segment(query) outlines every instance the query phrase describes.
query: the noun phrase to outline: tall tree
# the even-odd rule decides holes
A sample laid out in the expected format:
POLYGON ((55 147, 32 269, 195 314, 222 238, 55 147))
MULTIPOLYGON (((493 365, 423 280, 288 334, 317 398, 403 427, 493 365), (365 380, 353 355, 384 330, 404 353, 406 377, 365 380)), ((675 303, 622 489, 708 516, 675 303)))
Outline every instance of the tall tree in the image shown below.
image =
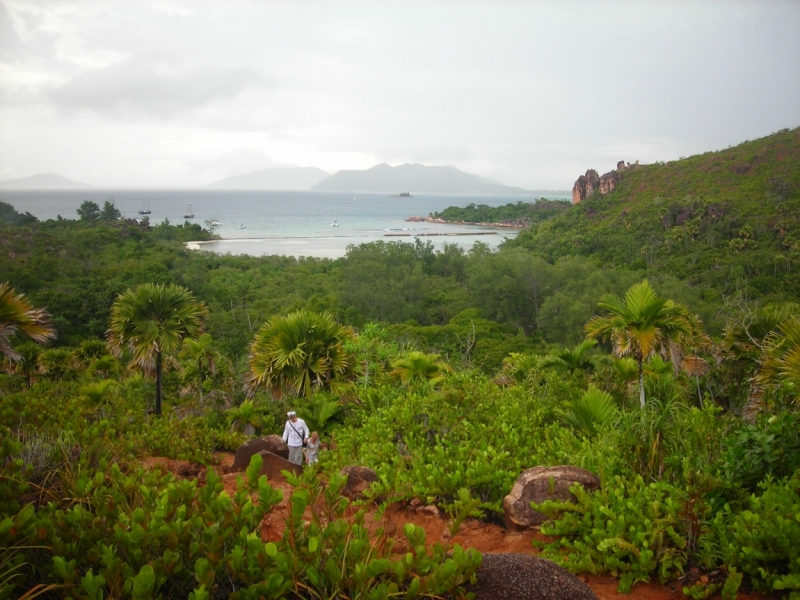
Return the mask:
POLYGON ((111 310, 111 320, 107 335, 110 348, 116 356, 121 356, 125 348, 132 351, 134 362, 148 374, 156 376, 156 396, 155 413, 160 416, 162 407, 162 379, 163 357, 178 352, 184 337, 193 337, 202 332, 204 318, 209 314, 206 306, 195 298, 186 288, 172 284, 168 285, 147 283, 128 290, 117 298, 111 310))
POLYGON ((645 393, 643 373, 643 361, 657 353, 679 366, 683 354, 705 336, 698 319, 689 314, 686 308, 669 300, 659 298, 648 282, 644 281, 632 286, 626 293, 624 298, 610 294, 603 296, 597 306, 608 311, 609 315, 593 317, 584 327, 589 338, 597 338, 611 341, 613 351, 616 356, 631 356, 638 362, 640 405, 645 407, 645 393))
POLYGON ((76 211, 82 221, 95 221, 101 218, 101 211, 99 206, 93 201, 85 200, 76 211))
POLYGON ((311 396, 312 388, 330 387, 355 378, 355 357, 344 348, 346 343, 353 340, 355 335, 352 329, 338 324, 329 313, 318 313, 302 310, 283 316, 274 316, 258 331, 250 348, 249 362, 250 372, 246 387, 251 394, 260 388, 266 388, 277 394, 287 391, 305 397, 311 396))
POLYGON ((10 337, 19 332, 40 343, 56 338, 55 331, 51 324, 49 316, 44 309, 35 309, 22 294, 17 294, 7 281, 0 284, 0 352, 11 361, 17 361, 21 359, 20 355, 11 348, 10 337))
POLYGON ((116 208, 114 203, 109 200, 106 200, 100 213, 100 219, 104 221, 110 222, 118 220, 121 218, 121 214, 120 210, 116 208))

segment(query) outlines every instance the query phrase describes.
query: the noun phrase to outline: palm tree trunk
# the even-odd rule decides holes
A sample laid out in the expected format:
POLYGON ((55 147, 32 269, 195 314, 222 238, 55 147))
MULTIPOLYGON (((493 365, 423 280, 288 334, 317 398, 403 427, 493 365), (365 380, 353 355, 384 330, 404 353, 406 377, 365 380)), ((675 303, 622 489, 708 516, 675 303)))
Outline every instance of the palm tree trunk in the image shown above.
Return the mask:
POLYGON ((645 394, 643 378, 643 360, 639 358, 638 362, 639 370, 639 378, 640 400, 640 407, 644 410, 645 404, 645 394))
POLYGON ((698 394, 699 401, 699 405, 702 411, 703 407, 704 409, 703 403, 703 399, 699 383, 699 377, 700 376, 696 375, 696 382, 698 394))
POLYGON ((155 414, 160 417, 162 413, 162 355, 160 351, 156 353, 156 393, 155 414))

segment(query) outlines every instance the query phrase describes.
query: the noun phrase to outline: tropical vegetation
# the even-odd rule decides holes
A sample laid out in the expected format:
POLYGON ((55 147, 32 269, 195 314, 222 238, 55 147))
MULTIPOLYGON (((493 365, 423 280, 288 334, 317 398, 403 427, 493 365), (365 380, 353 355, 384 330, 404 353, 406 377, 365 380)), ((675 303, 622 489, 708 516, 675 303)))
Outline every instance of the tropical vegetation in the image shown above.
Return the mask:
POLYGON ((574 501, 535 506, 549 518, 532 549, 576 572, 614 575, 625 592, 644 580, 675 584, 688 596, 734 598, 741 589, 797 599, 800 594, 800 405, 800 303, 794 244, 800 198, 800 131, 792 130, 719 152, 665 164, 626 168, 615 191, 564 207, 495 252, 479 243, 467 252, 454 245, 375 243, 352 247, 342 259, 224 256, 186 250, 181 242, 212 236, 197 225, 124 221, 100 207, 85 206, 87 219, 40 221, 0 203, 0 598, 307 598, 463 597, 481 561, 479 553, 446 542, 429 543, 420 527, 393 524, 388 506, 416 499, 446 509, 451 535, 467 517, 502 524, 504 499, 522 470, 561 463, 588 469, 602 481, 596 492, 573 487, 574 501), (259 454, 244 473, 221 477, 223 457, 254 436, 280 433, 287 409, 296 411, 326 444, 318 465, 280 485, 262 475, 259 454), (377 477, 361 502, 344 498, 343 466, 372 467, 377 477), (167 460, 184 462, 177 475, 157 466, 167 460))

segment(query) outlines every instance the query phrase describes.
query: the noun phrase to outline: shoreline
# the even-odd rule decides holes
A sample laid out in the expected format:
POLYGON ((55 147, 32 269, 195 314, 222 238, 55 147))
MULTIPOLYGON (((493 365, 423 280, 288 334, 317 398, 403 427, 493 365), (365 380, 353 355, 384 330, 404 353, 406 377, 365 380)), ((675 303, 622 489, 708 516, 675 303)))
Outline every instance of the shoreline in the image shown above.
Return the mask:
POLYGON ((446 221, 440 218, 434 218, 430 216, 425 217, 417 216, 412 216, 405 219, 406 222, 419 222, 450 225, 472 226, 498 228, 511 229, 526 229, 528 225, 517 223, 500 222, 498 223, 459 221, 446 221))
MULTIPOLYGON (((282 240, 286 241, 295 240, 310 240, 343 239, 354 237, 352 236, 342 235, 344 236, 297 236, 285 237, 281 236, 269 237, 235 238, 222 238, 211 240, 206 240, 190 241, 184 242, 184 246, 188 249, 193 250, 200 250, 203 245, 211 244, 219 242, 259 242, 267 240, 282 240)), ((498 232, 435 232, 407 233, 385 233, 382 237, 452 237, 477 236, 498 235, 498 232)))

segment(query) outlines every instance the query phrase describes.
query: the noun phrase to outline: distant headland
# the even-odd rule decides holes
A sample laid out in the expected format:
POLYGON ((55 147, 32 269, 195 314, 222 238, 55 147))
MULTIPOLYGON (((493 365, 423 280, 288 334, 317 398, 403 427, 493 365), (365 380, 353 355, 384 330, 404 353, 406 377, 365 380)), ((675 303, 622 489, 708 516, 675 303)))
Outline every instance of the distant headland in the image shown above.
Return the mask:
MULTIPOLYGON (((445 166, 428 166, 420 164, 405 164, 393 167, 388 164, 380 164, 365 170, 342 170, 314 185, 312 190, 329 191, 370 192, 389 192, 400 189, 414 189, 416 193, 509 195, 533 196, 533 192, 520 188, 503 185, 491 179, 462 171, 451 165, 445 166)), ((402 195, 396 197, 411 197, 402 195)))
POLYGON ((90 188, 88 184, 72 181, 60 175, 52 173, 44 173, 16 179, 4 181, 0 182, 0 187, 8 189, 58 189, 81 188, 90 188))

